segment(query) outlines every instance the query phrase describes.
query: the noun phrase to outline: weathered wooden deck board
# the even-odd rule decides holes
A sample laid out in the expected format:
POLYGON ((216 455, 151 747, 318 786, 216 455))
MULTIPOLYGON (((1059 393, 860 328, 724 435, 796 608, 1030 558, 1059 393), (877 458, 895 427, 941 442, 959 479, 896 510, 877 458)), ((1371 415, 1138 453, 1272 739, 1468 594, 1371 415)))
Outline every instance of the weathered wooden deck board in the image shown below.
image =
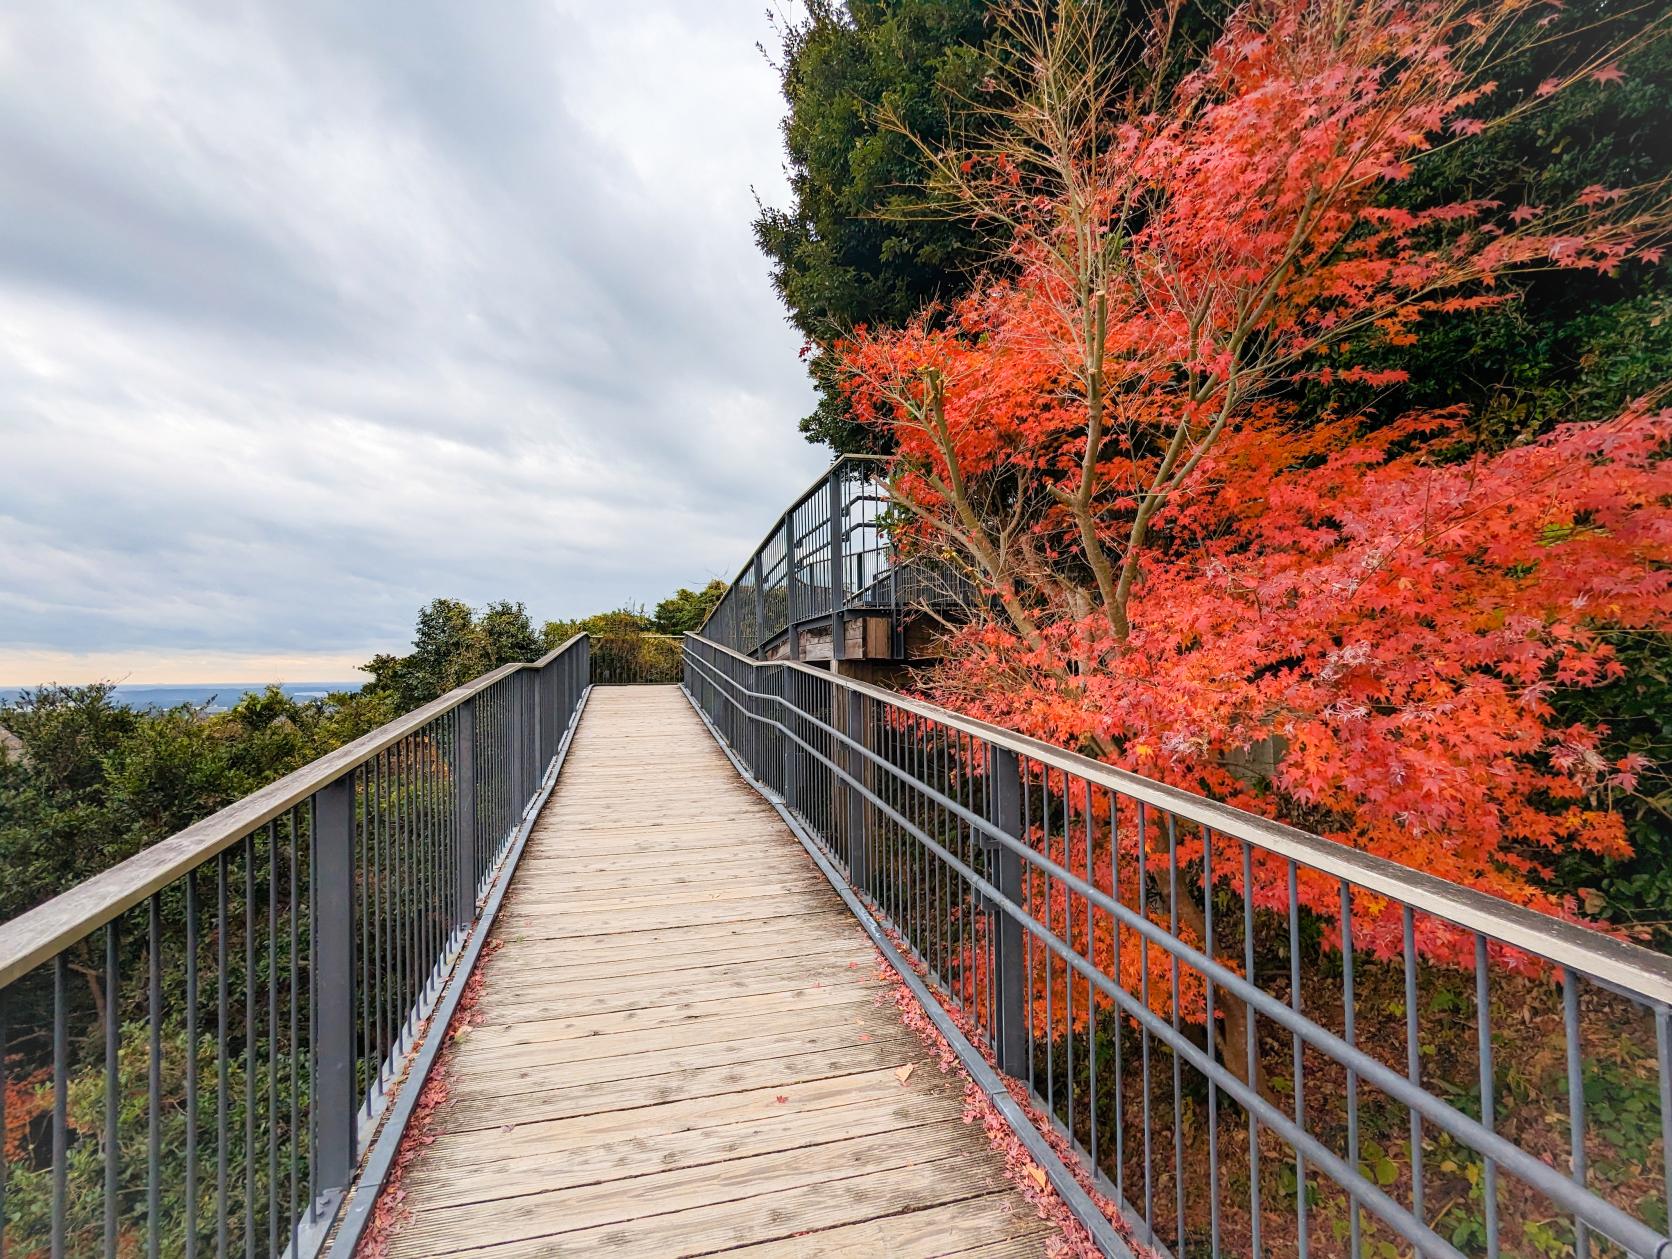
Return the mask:
POLYGON ((941 1074, 887 1004, 870 944, 776 813, 737 777, 676 687, 595 689, 556 790, 537 822, 495 930, 503 945, 484 966, 483 1022, 458 1042, 448 1081, 450 1101, 434 1118, 434 1138, 407 1171, 404 1188, 411 1217, 390 1240, 391 1256, 674 1255, 739 1251, 750 1255, 1025 1256, 1043 1254, 1045 1227, 1009 1182, 980 1130, 962 1123, 962 1084, 941 1074))

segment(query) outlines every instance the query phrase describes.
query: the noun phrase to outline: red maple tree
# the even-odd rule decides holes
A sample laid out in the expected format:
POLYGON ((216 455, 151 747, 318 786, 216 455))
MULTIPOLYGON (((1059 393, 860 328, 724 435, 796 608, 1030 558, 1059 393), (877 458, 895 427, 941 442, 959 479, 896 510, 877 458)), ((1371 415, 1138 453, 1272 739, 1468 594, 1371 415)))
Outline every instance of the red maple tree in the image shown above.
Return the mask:
MULTIPOLYGON (((893 487, 907 545, 959 564, 985 596, 930 684, 940 700, 1062 745, 1307 826, 1335 839, 1556 914, 1574 911, 1546 889, 1550 856, 1572 848, 1619 856, 1626 841, 1602 791, 1628 787, 1639 765, 1601 761, 1598 729, 1560 726, 1547 699, 1551 687, 1599 684, 1618 671, 1608 633, 1663 628, 1672 609, 1669 414, 1646 402, 1603 424, 1565 424, 1537 441, 1496 452, 1476 446, 1467 414, 1309 414, 1296 399, 1304 381, 1389 383, 1403 374, 1370 366, 1448 314, 1507 299, 1505 278, 1532 270, 1654 264, 1669 220, 1664 190, 1591 188, 1567 205, 1507 206, 1487 197, 1418 209, 1388 208, 1385 195, 1427 154, 1610 69, 1616 48, 1494 113, 1492 67, 1537 34, 1545 2, 1254 0, 1238 8, 1196 63, 1173 34, 1179 10, 1159 9, 1142 38, 1120 43, 1099 22, 1096 6, 1039 6, 1009 12, 1013 79, 987 85, 1008 102, 980 148, 926 153, 950 206, 999 227, 1009 242, 1004 265, 961 300, 899 329, 863 330, 838 346, 855 412, 895 436, 893 487), (1240 754, 1254 744, 1277 750, 1272 770, 1252 782, 1240 754)), ((1399 908, 1365 894, 1353 904, 1356 944, 1384 955, 1400 948, 1399 908)), ((1431 922, 1418 943, 1431 957, 1467 962, 1469 950, 1431 922)), ((1325 918, 1339 914, 1338 886, 1302 878, 1301 900, 1325 918)), ((1256 865, 1256 902, 1286 905, 1286 878, 1256 865)))

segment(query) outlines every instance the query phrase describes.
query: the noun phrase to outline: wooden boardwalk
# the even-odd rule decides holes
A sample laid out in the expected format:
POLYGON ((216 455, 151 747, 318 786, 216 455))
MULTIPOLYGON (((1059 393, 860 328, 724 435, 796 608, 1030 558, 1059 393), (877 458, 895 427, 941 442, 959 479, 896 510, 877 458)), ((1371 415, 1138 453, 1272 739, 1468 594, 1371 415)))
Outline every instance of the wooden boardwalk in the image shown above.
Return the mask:
POLYGON ((1010 1183, 980 1129, 962 1122, 962 1080, 943 1075, 887 1002, 869 941, 772 808, 742 782, 676 687, 595 688, 557 787, 535 827, 494 932, 504 943, 484 966, 483 1022, 458 1041, 432 1143, 413 1161, 403 1184, 410 1217, 389 1242, 393 1256, 702 1255, 1022 1256, 1044 1254, 1046 1227, 1010 1183))

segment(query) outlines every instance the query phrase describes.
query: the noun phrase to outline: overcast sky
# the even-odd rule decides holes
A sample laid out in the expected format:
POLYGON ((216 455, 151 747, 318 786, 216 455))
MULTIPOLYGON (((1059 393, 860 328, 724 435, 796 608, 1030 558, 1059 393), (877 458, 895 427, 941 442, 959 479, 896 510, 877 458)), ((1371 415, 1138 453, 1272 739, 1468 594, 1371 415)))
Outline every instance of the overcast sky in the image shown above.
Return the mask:
POLYGON ((774 516, 826 461, 795 429, 812 400, 749 227, 755 199, 783 202, 776 76, 755 46, 773 41, 761 0, 493 0, 280 0, 168 4, 137 0, 117 5, 19 3, 0 10, 0 685, 122 677, 130 681, 342 680, 371 653, 404 645, 418 607, 433 597, 524 600, 537 620, 645 601, 735 570, 774 516))

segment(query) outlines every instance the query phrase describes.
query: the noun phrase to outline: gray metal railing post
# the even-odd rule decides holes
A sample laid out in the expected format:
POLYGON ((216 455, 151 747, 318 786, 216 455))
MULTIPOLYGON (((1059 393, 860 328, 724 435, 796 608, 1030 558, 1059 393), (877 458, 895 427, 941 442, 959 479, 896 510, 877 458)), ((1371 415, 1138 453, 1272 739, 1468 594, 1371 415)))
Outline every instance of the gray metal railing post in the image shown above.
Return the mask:
POLYGON ((456 906, 457 924, 467 931, 474 920, 477 886, 475 850, 477 798, 475 775, 475 702, 474 697, 460 704, 456 710, 456 729, 454 771, 456 794, 458 848, 455 857, 456 906))
POLYGON ((779 709, 779 717, 785 729, 780 733, 782 780, 782 794, 787 806, 792 810, 796 808, 798 793, 797 755, 798 747, 788 733, 793 727, 792 669, 779 668, 780 698, 785 702, 779 709))
POLYGON ((844 530, 845 516, 842 491, 843 479, 840 461, 831 471, 828 481, 828 490, 830 499, 829 530, 831 657, 833 671, 836 662, 845 659, 845 647, 842 610, 845 600, 845 543, 844 530))
MULTIPOLYGON (((994 951, 996 1038, 995 1048, 1000 1069, 1013 1077, 1027 1078, 1029 1071, 1024 975, 1023 927, 1019 920, 995 906, 990 911, 990 928, 994 951)), ((1015 752, 1005 748, 992 748, 990 761, 992 822, 1006 834, 1022 840, 1022 785, 1020 761, 1015 752)), ((988 857, 988 876, 1003 897, 1020 907, 1022 901, 1022 860, 1020 854, 1005 845, 983 838, 988 857)))
POLYGON ((755 632, 749 650, 751 656, 757 655, 761 646, 767 639, 765 613, 764 582, 764 569, 761 550, 757 549, 753 561, 753 586, 755 610, 755 632))
POLYGON ((749 669, 744 676, 747 680, 744 691, 744 706, 752 720, 747 723, 749 738, 749 772, 766 783, 766 731, 761 721, 761 695, 758 688, 761 683, 761 669, 749 669))
POLYGON ((784 525, 786 612, 788 659, 800 661, 801 655, 796 616, 796 571, 794 510, 785 514, 784 525))
POLYGON ((524 788, 521 800, 525 806, 532 800, 539 777, 539 697, 541 674, 537 669, 519 674, 523 699, 523 719, 522 728, 524 772, 524 788))
MULTIPOLYGON (((864 795, 853 785, 846 787, 846 818, 848 834, 850 878, 860 891, 869 895, 870 887, 869 860, 865 830, 866 802, 864 795)), ((850 688, 841 688, 845 696, 843 707, 843 733, 856 743, 868 748, 862 693, 850 688)), ((849 749, 847 759, 848 772, 855 781, 866 781, 868 761, 856 750, 849 749)))
POLYGON ((357 1092, 355 1075, 356 949, 354 912, 355 868, 355 791, 351 772, 316 792, 313 798, 313 882, 315 897, 312 954, 315 971, 317 1027, 314 1046, 313 1109, 318 1118, 317 1175, 321 1194, 333 1199, 347 1189, 356 1165, 357 1092))

